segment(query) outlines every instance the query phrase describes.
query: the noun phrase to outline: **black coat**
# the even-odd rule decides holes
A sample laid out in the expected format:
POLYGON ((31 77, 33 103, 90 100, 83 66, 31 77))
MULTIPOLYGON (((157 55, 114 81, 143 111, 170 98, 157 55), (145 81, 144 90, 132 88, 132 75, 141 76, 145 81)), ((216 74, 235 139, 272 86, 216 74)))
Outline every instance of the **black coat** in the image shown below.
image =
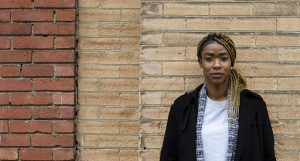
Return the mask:
MULTIPOLYGON (((239 124, 238 136, 237 140, 236 153, 234 161, 276 161, 274 150, 274 138, 268 114, 265 102, 259 95, 249 90, 243 90, 240 95, 239 124)), ((202 85, 193 91, 185 94, 176 99, 170 110, 166 130, 160 157, 160 161, 196 161, 196 127, 198 108, 198 102, 199 92, 202 86, 202 85)))

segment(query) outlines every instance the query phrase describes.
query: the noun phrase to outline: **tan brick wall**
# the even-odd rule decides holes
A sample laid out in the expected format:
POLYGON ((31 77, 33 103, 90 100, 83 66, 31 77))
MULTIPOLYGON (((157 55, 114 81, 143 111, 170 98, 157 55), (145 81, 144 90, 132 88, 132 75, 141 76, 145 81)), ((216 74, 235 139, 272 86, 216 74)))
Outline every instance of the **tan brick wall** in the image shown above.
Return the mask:
POLYGON ((191 90, 204 80, 196 60, 196 46, 199 40, 209 32, 219 31, 228 33, 235 41, 238 53, 236 66, 242 71, 247 78, 249 84, 249 88, 261 94, 267 102, 276 141, 276 153, 279 161, 298 161, 300 157, 300 96, 300 1, 286 1, 278 2, 274 0, 265 1, 231 1, 219 0, 209 1, 205 0, 197 1, 167 0, 163 1, 151 0, 79 0, 79 111, 78 122, 79 160, 124 161, 138 160, 143 161, 158 161, 160 149, 166 124, 169 108, 175 99, 186 91, 191 90))
POLYGON ((87 161, 138 161, 139 133, 140 129, 139 116, 139 92, 140 38, 140 9, 141 3, 137 0, 79 0, 79 29, 78 33, 79 41, 78 49, 79 53, 79 96, 79 103, 78 122, 77 126, 79 147, 78 160, 87 161))

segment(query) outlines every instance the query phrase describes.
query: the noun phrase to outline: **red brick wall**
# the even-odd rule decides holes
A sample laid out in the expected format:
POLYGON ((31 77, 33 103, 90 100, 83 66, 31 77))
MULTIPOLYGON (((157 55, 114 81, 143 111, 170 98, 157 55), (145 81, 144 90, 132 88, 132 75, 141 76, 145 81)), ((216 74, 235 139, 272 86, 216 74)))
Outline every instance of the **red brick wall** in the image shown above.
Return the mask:
POLYGON ((74 150, 75 144, 74 130, 75 104, 75 91, 76 87, 75 74, 75 65, 76 61, 75 46, 75 38, 76 28, 75 24, 76 14, 76 0, 0 0, 0 160, 74 160, 75 156, 74 150))

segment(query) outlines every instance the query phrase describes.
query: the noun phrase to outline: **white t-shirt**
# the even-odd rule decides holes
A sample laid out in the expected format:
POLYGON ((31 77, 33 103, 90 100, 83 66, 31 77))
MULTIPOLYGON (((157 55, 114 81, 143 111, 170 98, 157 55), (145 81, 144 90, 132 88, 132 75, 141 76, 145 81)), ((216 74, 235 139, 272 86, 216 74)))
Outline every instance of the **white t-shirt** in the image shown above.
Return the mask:
POLYGON ((226 158, 228 146, 228 117, 227 100, 221 101, 217 101, 211 100, 208 96, 207 98, 206 106, 205 110, 202 127, 202 140, 203 144, 205 161, 226 161, 226 158))

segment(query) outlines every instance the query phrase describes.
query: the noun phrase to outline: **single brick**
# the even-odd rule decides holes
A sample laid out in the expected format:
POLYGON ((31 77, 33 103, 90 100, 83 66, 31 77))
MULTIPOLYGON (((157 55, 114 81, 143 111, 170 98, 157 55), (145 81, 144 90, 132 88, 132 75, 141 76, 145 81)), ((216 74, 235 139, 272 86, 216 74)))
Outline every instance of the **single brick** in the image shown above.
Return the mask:
POLYGON ((48 93, 37 93, 33 94, 29 93, 12 93, 11 96, 11 103, 14 105, 51 105, 53 101, 52 98, 52 94, 48 93))
MULTIPOLYGON (((8 37, 2 37, 1 35, 0 40, 0 49, 9 49, 10 47, 10 38, 8 37)), ((0 55, 0 62, 1 60, 1 53, 0 55)))
POLYGON ((139 0, 125 0, 127 1, 121 0, 103 0, 100 2, 101 8, 140 8, 141 6, 141 4, 139 0))
POLYGON ((35 7, 40 8, 71 8, 75 7, 75 0, 35 0, 34 3, 35 3, 35 7))
POLYGON ((231 21, 231 30, 238 31, 267 31, 271 32, 272 31, 276 31, 276 18, 237 18, 231 21))
POLYGON ((74 125, 74 121, 72 120, 66 120, 62 121, 58 121, 54 122, 53 129, 54 127, 54 132, 57 133, 73 133, 75 129, 74 125))
POLYGON ((300 18, 277 18, 277 31, 291 32, 295 32, 300 31, 300 18))
POLYGON ((262 3, 258 2, 260 3, 253 3, 252 10, 252 15, 257 16, 266 16, 277 15, 276 7, 276 3, 270 2, 272 3, 262 3))
POLYGON ((75 101, 75 98, 74 93, 61 93, 59 94, 54 94, 54 99, 53 97, 54 101, 53 99, 55 105, 74 105, 75 101))
POLYGON ((31 91, 32 89, 32 84, 31 80, 24 79, 20 80, 14 79, 1 79, 0 82, 0 91, 31 91))
POLYGON ((75 71, 74 67, 75 68, 73 64, 71 65, 55 65, 55 69, 54 74, 56 77, 66 77, 75 76, 75 71))
POLYGON ((79 102, 81 102, 81 105, 114 105, 119 105, 119 97, 120 97, 118 93, 112 93, 105 92, 101 93, 81 93, 79 96, 79 102))
POLYGON ((290 78, 278 78, 278 89, 276 90, 283 91, 299 91, 300 89, 300 83, 299 85, 300 78, 298 77, 292 77, 290 78))
POLYGON ((49 63, 58 62, 74 62, 75 60, 75 55, 74 51, 68 50, 57 50, 53 51, 49 50, 50 51, 34 51, 33 54, 33 62, 45 62, 49 63))
POLYGON ((80 36, 85 37, 94 37, 109 36, 119 36, 126 37, 135 36, 139 36, 140 34, 140 24, 80 24, 79 29, 80 36))
POLYGON ((91 49, 98 50, 96 49, 102 50, 111 49, 119 49, 120 47, 120 39, 118 38, 81 38, 81 40, 79 42, 79 48, 82 49, 91 49))
POLYGON ((3 35, 30 35, 31 33, 31 24, 19 23, 2 23, 0 26, 0 34, 3 35))
POLYGON ((10 107, 1 107, 0 110, 0 119, 30 119, 32 116, 32 109, 28 107, 14 107, 8 106, 10 107))
POLYGON ((30 136, 25 134, 2 134, 0 135, 1 139, 0 146, 4 147, 19 146, 30 146, 30 136))
POLYGON ((276 7, 277 15, 280 16, 297 16, 299 12, 299 3, 295 1, 296 2, 286 2, 288 3, 281 1, 283 2, 280 2, 276 3, 276 7))
POLYGON ((121 11, 121 21, 125 22, 130 21, 134 21, 138 22, 137 21, 139 22, 141 18, 141 14, 140 11, 141 13, 140 9, 125 9, 121 11))
POLYGON ((67 49, 74 48, 75 46, 75 37, 73 36, 68 36, 62 37, 63 36, 59 37, 56 37, 55 42, 55 48, 58 49, 67 49))
MULTIPOLYGON (((130 161, 128 160, 132 161, 139 160, 139 159, 141 156, 140 154, 142 153, 136 150, 120 150, 119 157, 120 155, 120 161, 130 161)), ((154 156, 152 156, 150 157, 154 159, 154 156)), ((160 159, 156 159, 154 160, 158 160, 160 159)), ((144 158, 143 156, 142 158, 144 158)))
POLYGON ((81 122, 77 127, 79 133, 102 134, 119 134, 121 126, 120 125, 119 121, 93 121, 95 120, 90 121, 84 120, 85 121, 81 121, 81 122))
POLYGON ((226 18, 207 18, 189 19, 187 20, 187 24, 186 29, 189 30, 229 30, 230 28, 230 19, 225 17, 226 18))
POLYGON ((138 91, 139 89, 139 80, 137 79, 104 79, 97 82, 99 83, 98 88, 102 90, 103 91, 138 91))
POLYGON ((145 90, 149 91, 154 90, 160 90, 164 91, 173 90, 184 90, 184 78, 182 77, 174 77, 170 78, 162 77, 150 77, 146 78, 142 78, 141 83, 142 89, 145 90))
POLYGON ((73 119, 75 117, 74 108, 72 107, 45 107, 41 108, 38 107, 34 108, 34 118, 37 119, 73 119))
POLYGON ((32 8, 32 0, 0 0, 0 8, 23 8, 21 9, 26 8, 32 8))
POLYGON ((87 0, 83 1, 79 1, 79 5, 81 8, 86 7, 93 7, 98 8, 100 4, 100 1, 98 0, 87 0))
POLYGON ((13 44, 14 44, 13 48, 18 49, 49 49, 53 48, 53 38, 51 37, 15 37, 13 40, 13 44))
POLYGON ((228 15, 245 16, 250 16, 252 13, 252 4, 250 3, 241 3, 235 2, 237 3, 211 3, 209 6, 209 11, 210 15, 220 15, 225 16, 223 15, 230 16, 228 15))
POLYGON ((109 22, 116 21, 120 21, 121 17, 120 14, 120 10, 106 9, 81 9, 80 11, 79 18, 82 22, 89 21, 111 21, 109 22))
POLYGON ((127 108, 121 107, 123 108, 99 108, 98 113, 98 117, 101 119, 124 119, 129 120, 138 119, 139 117, 139 110, 135 108, 127 108))
POLYGON ((21 149, 19 153, 21 161, 22 160, 32 160, 37 161, 48 160, 52 160, 52 150, 50 149, 21 149))
POLYGON ((294 46, 300 46, 299 38, 298 35, 290 34, 278 34, 274 35, 257 35, 255 38, 255 45, 258 46, 271 47, 275 47, 294 46))
POLYGON ((79 72, 78 72, 80 76, 85 77, 90 77, 107 78, 119 78, 120 74, 120 70, 119 66, 115 65, 116 66, 110 65, 101 65, 95 64, 83 65, 83 63, 79 69, 79 72))
POLYGON ((209 14, 209 10, 208 5, 207 3, 171 3, 165 3, 163 9, 164 7, 164 15, 171 16, 192 16, 207 15, 209 14))
POLYGON ((13 120, 15 121, 10 121, 9 125, 9 129, 11 133, 51 133, 52 131, 52 122, 48 121, 17 121, 13 120))
MULTIPOLYGON (((3 63, 26 63, 31 62, 31 51, 15 51, 9 50, 11 51, 7 50, 0 50, 0 62, 3 63)), ((0 37, 0 42, 1 42, 1 38, 0 37)), ((1 43, 0 44, 1 46, 1 43)))
POLYGON ((38 21, 53 21, 53 11, 51 10, 15 10, 10 13, 12 14, 11 16, 13 21, 27 21, 31 22, 38 21))
POLYGON ((161 60, 165 61, 170 60, 185 60, 185 48, 183 47, 161 47, 159 48, 144 48, 142 51, 141 55, 141 59, 145 61, 150 60, 161 60))
POLYGON ((0 93, 0 105, 8 105, 10 101, 10 95, 6 93, 0 93))
POLYGON ((78 112, 78 118, 83 119, 81 120, 87 119, 85 120, 92 119, 97 119, 98 117, 98 108, 96 107, 87 107, 85 108, 81 108, 78 112))
MULTIPOLYGON (((168 30, 184 30, 186 27, 186 19, 182 18, 148 18, 150 19, 145 19, 142 23, 143 30, 147 31, 148 30, 152 30, 150 31, 157 30, 155 31, 168 30), (170 25, 171 24, 173 25, 170 25)), ((226 23, 225 21, 221 21, 221 22, 225 22, 226 23)), ((201 18, 200 20, 202 20, 201 18)))
POLYGON ((164 8, 163 3, 154 3, 148 2, 150 3, 146 2, 142 2, 142 15, 162 15, 164 10, 164 8))
POLYGON ((53 65, 43 65, 35 64, 31 64, 29 65, 23 65, 22 70, 22 76, 27 77, 38 77, 49 76, 53 76, 54 70, 54 69, 53 65))
POLYGON ((3 77, 19 77, 20 75, 20 65, 2 65, 0 69, 0 75, 3 77))
POLYGON ((56 146, 63 147, 73 147, 74 143, 74 135, 56 135, 47 134, 43 135, 32 135, 31 138, 31 145, 37 147, 58 147, 56 146))
POLYGON ((0 21, 10 21, 10 10, 0 10, 0 21))
POLYGON ((139 105, 139 94, 133 93, 123 93, 125 94, 121 94, 120 97, 120 105, 125 106, 135 106, 139 105))
POLYGON ((18 149, 0 149, 0 160, 17 160, 18 158, 18 149))
POLYGON ((184 75, 199 75, 200 73, 199 68, 199 64, 196 62, 164 62, 163 65, 163 75, 177 75, 175 76, 184 75))
POLYGON ((34 82, 34 89, 38 91, 42 90, 53 91, 73 91, 75 88, 75 80, 73 79, 35 79, 34 82))
POLYGON ((44 34, 51 35, 75 35, 75 24, 73 23, 35 23, 33 29, 34 34, 38 35, 39 34, 46 35, 44 34))
MULTIPOLYGON (((118 160, 120 159, 119 156, 119 151, 121 150, 117 149, 86 149, 81 152, 81 158, 84 158, 86 160, 94 160, 96 158, 109 158, 109 160, 114 161, 114 160, 118 160)), ((153 160, 159 160, 159 158, 155 159, 153 160)), ((151 157, 150 157, 151 159, 153 158, 151 157)))
POLYGON ((76 10, 74 9, 58 9, 60 10, 56 10, 56 21, 75 21, 76 15, 76 10))
MULTIPOLYGON (((0 121, 0 125, 1 129, 0 127, 0 133, 8 133, 9 132, 8 125, 8 121, 0 121)), ((0 160, 1 158, 1 149, 0 151, 0 160)))
POLYGON ((74 154, 73 149, 57 149, 53 150, 53 160, 62 161, 69 161, 74 160, 74 154))

